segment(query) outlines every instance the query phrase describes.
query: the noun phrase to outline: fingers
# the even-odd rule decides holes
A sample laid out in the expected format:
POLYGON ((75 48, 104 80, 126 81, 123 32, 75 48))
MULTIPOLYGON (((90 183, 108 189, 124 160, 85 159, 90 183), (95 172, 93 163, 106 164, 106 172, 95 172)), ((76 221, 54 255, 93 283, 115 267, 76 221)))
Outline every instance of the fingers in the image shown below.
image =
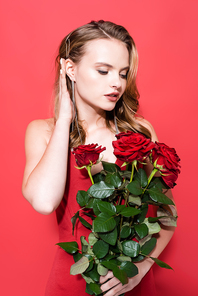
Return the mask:
POLYGON ((60 80, 59 78, 60 86, 60 91, 61 95, 63 95, 67 93, 66 77, 66 67, 65 60, 61 58, 60 63, 61 67, 60 72, 60 80))
POLYGON ((116 294, 112 294, 113 291, 116 292, 115 287, 115 285, 117 289, 117 286, 117 285, 121 286, 121 287, 118 288, 118 292, 121 288, 122 286, 122 285, 119 280, 115 277, 113 276, 113 272, 111 271, 109 271, 106 276, 102 276, 100 277, 101 289, 103 292, 108 290, 111 289, 111 292, 112 293, 108 294, 110 291, 106 294, 104 295, 114 295, 116 294), (113 287, 113 290, 112 289, 113 287))
POLYGON ((108 279, 113 277, 113 272, 112 271, 108 271, 108 272, 106 276, 100 276, 100 282, 101 284, 107 281, 108 279))

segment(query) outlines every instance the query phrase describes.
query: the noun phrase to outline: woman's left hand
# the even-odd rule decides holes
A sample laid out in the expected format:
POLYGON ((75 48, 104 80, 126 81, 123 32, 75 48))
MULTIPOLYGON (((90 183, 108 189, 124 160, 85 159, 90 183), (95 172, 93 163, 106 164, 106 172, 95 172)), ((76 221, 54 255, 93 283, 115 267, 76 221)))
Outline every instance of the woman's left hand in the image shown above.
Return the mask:
POLYGON ((151 267, 153 263, 151 260, 147 259, 143 261, 135 264, 138 267, 139 273, 135 276, 131 278, 128 278, 128 283, 124 285, 115 277, 113 276, 113 272, 109 271, 106 276, 102 276, 100 277, 101 289, 103 292, 108 291, 105 295, 106 296, 118 296, 129 291, 130 291, 140 283, 143 277, 144 277, 151 267))

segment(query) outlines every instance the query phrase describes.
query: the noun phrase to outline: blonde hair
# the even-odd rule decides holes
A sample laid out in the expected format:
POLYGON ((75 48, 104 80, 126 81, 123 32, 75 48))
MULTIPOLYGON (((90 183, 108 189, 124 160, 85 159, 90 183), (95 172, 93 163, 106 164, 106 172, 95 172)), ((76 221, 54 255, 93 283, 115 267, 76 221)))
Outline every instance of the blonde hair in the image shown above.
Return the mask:
MULTIPOLYGON (((75 64, 79 63, 86 51, 86 46, 87 42, 97 39, 104 39, 111 38, 119 40, 125 44, 129 53, 129 70, 127 76, 127 83, 125 91, 115 106, 115 111, 106 111, 106 126, 113 131, 111 124, 114 119, 114 112, 119 130, 120 132, 129 130, 142 133, 150 138, 151 136, 149 131, 135 120, 133 115, 137 112, 139 105, 138 98, 139 100, 139 93, 136 84, 136 79, 138 64, 138 53, 133 39, 125 28, 108 21, 103 21, 101 20, 97 22, 93 21, 76 29, 66 36, 62 41, 59 48, 59 53, 56 59, 56 69, 57 67, 55 86, 55 96, 54 119, 56 123, 58 117, 59 107, 59 84, 60 62, 61 58, 65 59, 70 58, 75 64)), ((76 122, 74 124, 74 130, 70 132, 70 147, 74 147, 81 144, 76 122)), ((80 122, 78 122, 80 132, 83 144, 85 142, 86 134, 80 122)), ((71 82, 67 75, 66 75, 67 87, 71 98, 72 94, 71 82)))

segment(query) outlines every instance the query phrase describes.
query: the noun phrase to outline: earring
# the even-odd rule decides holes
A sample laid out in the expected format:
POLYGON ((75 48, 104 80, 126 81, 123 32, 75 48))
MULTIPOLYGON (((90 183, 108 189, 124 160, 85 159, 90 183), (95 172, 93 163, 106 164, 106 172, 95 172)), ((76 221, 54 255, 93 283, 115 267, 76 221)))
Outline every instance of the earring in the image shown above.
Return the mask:
POLYGON ((114 110, 114 122, 116 130, 116 134, 120 133, 119 132, 117 124, 117 122, 115 112, 115 108, 114 110))
POLYGON ((75 119, 76 121, 77 128, 81 143, 82 145, 82 140, 79 128, 77 114, 77 110, 75 101, 74 90, 74 82, 72 79, 71 83, 72 87, 72 96, 73 110, 73 114, 75 113, 74 119, 72 122, 72 132, 74 129, 74 121, 75 119))

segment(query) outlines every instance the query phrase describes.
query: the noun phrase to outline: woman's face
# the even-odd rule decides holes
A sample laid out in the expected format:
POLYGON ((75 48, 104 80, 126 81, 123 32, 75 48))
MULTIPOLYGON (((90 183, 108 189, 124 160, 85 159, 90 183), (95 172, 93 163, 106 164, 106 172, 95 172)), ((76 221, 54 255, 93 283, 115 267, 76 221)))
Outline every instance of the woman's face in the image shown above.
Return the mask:
POLYGON ((86 51, 79 64, 75 65, 74 71, 75 85, 75 96, 77 105, 79 112, 85 105, 86 109, 90 107, 97 111, 101 110, 110 111, 114 109, 116 103, 122 95, 126 87, 126 76, 129 69, 129 54, 125 45, 120 41, 113 39, 100 39, 87 42, 86 51))

